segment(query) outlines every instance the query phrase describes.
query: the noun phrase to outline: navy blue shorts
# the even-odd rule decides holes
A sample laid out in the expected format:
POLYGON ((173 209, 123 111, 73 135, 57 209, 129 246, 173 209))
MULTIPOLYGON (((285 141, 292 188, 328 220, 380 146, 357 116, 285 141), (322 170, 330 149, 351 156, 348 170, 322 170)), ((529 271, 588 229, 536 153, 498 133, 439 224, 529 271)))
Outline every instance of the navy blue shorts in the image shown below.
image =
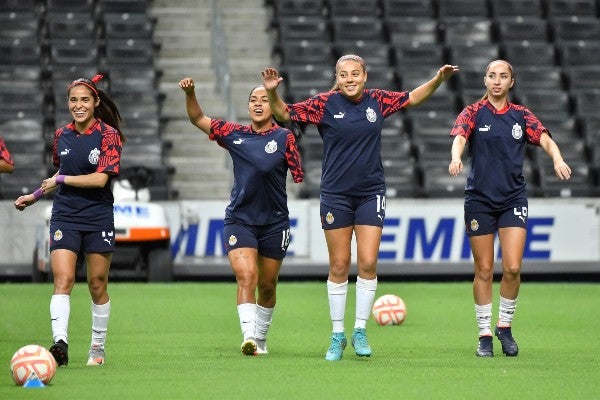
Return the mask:
POLYGON ((321 194, 320 199, 320 212, 322 227, 325 230, 341 228, 358 225, 363 225, 383 227, 385 216, 385 195, 381 194, 376 194, 364 196, 356 196, 321 194))
POLYGON ((464 216, 466 232, 469 237, 496 233, 499 228, 512 227, 516 227, 527 228, 528 210, 527 205, 516 207, 501 211, 481 212, 475 212, 465 211, 464 216))
POLYGON ((114 252, 115 240, 114 230, 98 231, 80 231, 61 228, 59 224, 50 224, 50 251, 57 249, 67 249, 79 254, 80 252, 89 253, 107 253, 114 252))
POLYGON ((238 248, 255 248, 261 256, 278 260, 283 259, 286 255, 290 240, 290 230, 289 219, 278 223, 270 225, 260 226, 242 224, 237 222, 225 222, 223 232, 224 244, 227 253, 238 248))

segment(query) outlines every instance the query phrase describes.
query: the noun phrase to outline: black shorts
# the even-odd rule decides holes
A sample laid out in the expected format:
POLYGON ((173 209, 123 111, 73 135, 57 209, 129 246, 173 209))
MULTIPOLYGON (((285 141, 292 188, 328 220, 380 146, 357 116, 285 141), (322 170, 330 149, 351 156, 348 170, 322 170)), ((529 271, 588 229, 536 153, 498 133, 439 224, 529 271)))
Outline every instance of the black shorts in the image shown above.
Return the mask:
POLYGON ((280 260, 285 257, 290 240, 290 230, 289 219, 275 224, 262 226, 248 225, 236 222, 225 222, 223 232, 224 244, 227 253, 238 248, 253 248, 257 249, 259 254, 265 257, 280 260))
POLYGON ((57 249, 67 249, 79 254, 81 251, 85 253, 107 253, 114 252, 115 242, 115 235, 114 230, 94 231, 83 231, 68 229, 60 226, 60 223, 55 223, 50 225, 50 251, 57 249))
POLYGON ((381 194, 376 194, 364 196, 357 196, 321 194, 320 212, 322 228, 325 230, 341 228, 358 225, 365 225, 383 227, 385 216, 385 195, 381 194))
POLYGON ((479 212, 465 211, 464 217, 466 232, 469 237, 495 233, 499 228, 510 227, 516 227, 527 228, 528 212, 528 207, 525 205, 499 211, 479 212))

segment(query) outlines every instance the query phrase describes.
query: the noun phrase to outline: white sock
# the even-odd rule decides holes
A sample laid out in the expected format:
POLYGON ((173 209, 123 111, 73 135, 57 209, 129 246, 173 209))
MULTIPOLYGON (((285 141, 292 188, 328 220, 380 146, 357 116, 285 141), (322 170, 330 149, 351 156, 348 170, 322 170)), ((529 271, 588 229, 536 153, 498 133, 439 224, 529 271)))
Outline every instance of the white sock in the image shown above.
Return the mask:
POLYGON ((368 280, 358 277, 357 276, 356 289, 356 316, 354 328, 366 328, 366 323, 370 317, 377 286, 377 278, 372 280, 368 280))
POLYGON ((66 343, 68 343, 68 328, 70 313, 70 295, 61 294, 51 296, 50 306, 51 326, 52 327, 53 339, 55 343, 59 340, 63 340, 66 343))
POLYGON ((501 296, 500 295, 499 313, 499 317, 498 326, 503 327, 509 327, 511 326, 515 311, 518 297, 514 299, 507 299, 501 296))
POLYGON ((93 301, 91 305, 92 317, 92 336, 91 345, 100 345, 103 349, 105 343, 109 319, 110 315, 111 306, 110 299, 107 303, 100 305, 94 304, 93 301))
POLYGON ((348 289, 348 281, 341 283, 335 283, 328 280, 327 285, 328 296, 330 311, 330 317, 332 321, 332 332, 337 333, 344 332, 344 322, 345 308, 348 289))
POLYGON ((272 320, 272 316, 275 308, 267 308, 256 304, 256 316, 255 339, 260 340, 265 340, 272 320))
POLYGON ((475 305, 475 310, 477 323, 479 328, 479 336, 491 336, 492 334, 491 328, 492 308, 492 303, 484 305, 475 305))
POLYGON ((256 305, 255 303, 244 303, 237 306, 240 323, 241 330, 244 340, 254 337, 255 331, 256 305))

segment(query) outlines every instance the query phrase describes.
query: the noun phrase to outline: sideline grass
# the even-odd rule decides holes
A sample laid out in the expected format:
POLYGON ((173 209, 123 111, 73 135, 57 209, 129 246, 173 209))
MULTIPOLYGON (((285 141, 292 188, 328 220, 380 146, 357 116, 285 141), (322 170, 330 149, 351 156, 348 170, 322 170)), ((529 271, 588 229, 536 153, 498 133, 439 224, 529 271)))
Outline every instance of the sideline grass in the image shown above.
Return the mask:
MULTIPOLYGON (((43 389, 26 389, 15 386, 8 371, 11 355, 22 345, 33 343, 49 346, 51 339, 48 305, 51 288, 49 284, 0 284, 0 372, 0 399, 280 399, 477 399, 482 398, 531 399, 587 399, 600 397, 600 284, 571 284, 525 283, 522 288, 513 330, 520 347, 519 357, 509 358, 502 356, 498 340, 494 341, 496 357, 480 360, 474 356, 477 334, 469 283, 380 283, 377 294, 396 293, 406 301, 408 313, 407 321, 400 327, 379 327, 369 320, 368 333, 374 355, 370 358, 358 358, 349 344, 341 362, 328 363, 324 359, 330 333, 327 299, 324 282, 282 282, 278 290, 278 304, 269 336, 270 355, 263 357, 243 357, 239 351, 241 338, 235 305, 235 286, 230 283, 197 283, 151 284, 111 283, 112 312, 107 343, 107 364, 99 368, 85 366, 90 335, 90 305, 86 284, 78 283, 73 291, 70 331, 70 365, 59 369, 51 385, 43 389)), ((350 333, 354 317, 354 285, 350 285, 345 328, 350 333)), ((495 304, 498 289, 495 285, 495 304)))

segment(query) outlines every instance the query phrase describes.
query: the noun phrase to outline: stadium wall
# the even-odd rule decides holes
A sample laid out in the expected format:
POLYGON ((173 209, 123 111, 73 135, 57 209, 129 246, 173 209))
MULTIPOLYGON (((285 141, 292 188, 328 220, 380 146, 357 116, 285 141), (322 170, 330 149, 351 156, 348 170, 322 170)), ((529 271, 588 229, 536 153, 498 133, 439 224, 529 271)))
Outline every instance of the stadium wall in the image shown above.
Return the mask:
MULTIPOLYGON (((462 199, 394 199, 387 202, 385 223, 380 251, 379 276, 391 275, 466 274, 472 273, 472 264, 468 240, 463 231, 462 199)), ((529 210, 528 239, 525 247, 523 272, 546 274, 592 273, 600 275, 600 199, 569 198, 545 199, 530 199, 529 210)), ((223 216, 227 201, 179 201, 175 202, 160 202, 168 214, 171 231, 171 241, 176 276, 191 277, 227 276, 231 274, 225 253, 222 238, 223 216)), ((287 257, 280 276, 327 276, 327 251, 320 224, 318 200, 289 201, 291 224, 291 240, 287 257)), ((1 201, 0 214, 4 227, 0 236, 0 276, 30 274, 37 234, 44 234, 44 204, 38 204, 23 212, 15 211, 11 201, 1 201)), ((144 213, 142 203, 139 209, 115 206, 115 214, 144 213)), ((353 243, 353 261, 357 255, 353 243)))

